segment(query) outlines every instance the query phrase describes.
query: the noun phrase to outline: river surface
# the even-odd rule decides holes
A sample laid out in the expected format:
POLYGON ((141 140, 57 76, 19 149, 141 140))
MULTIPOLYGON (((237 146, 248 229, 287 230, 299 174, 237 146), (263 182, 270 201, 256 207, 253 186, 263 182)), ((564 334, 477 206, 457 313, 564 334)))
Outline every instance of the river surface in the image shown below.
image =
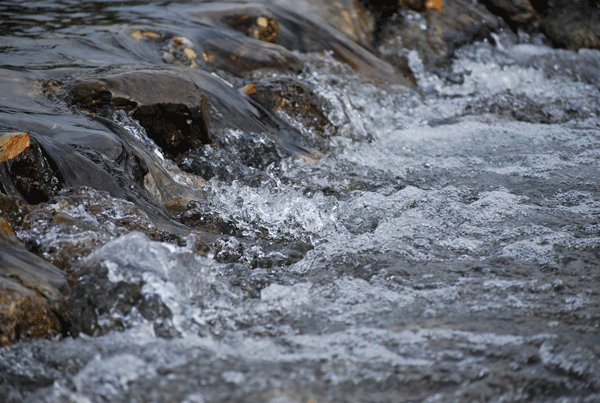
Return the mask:
MULTIPOLYGON (((426 72, 415 51, 407 54, 419 85, 407 90, 372 83, 325 52, 294 52, 305 64, 293 77, 311 88, 323 102, 328 127, 321 132, 292 117, 283 115, 323 155, 316 161, 282 155, 257 168, 223 162, 220 150, 208 147, 202 157, 218 166, 202 189, 205 199, 181 221, 194 227, 194 217, 208 217, 227 233, 216 236, 208 253, 202 257, 192 247, 154 241, 138 231, 110 238, 84 260, 84 265, 104 267, 111 282, 143 283, 142 293, 158 299, 172 312, 170 316, 139 314, 135 306, 125 318, 102 318, 107 323, 117 319, 126 324, 101 336, 64 337, 54 340, 31 340, 0 349, 0 402, 315 402, 600 402, 600 52, 582 49, 578 52, 550 48, 539 38, 505 32, 460 49, 449 68, 455 78, 452 82, 426 72)), ((168 66, 163 52, 132 37, 134 31, 168 32, 200 46, 192 2, 104 1, 1 2, 0 7, 0 130, 33 132, 76 144, 82 132, 107 133, 106 125, 43 94, 42 84, 52 79, 68 80, 112 66, 168 66)), ((226 127, 216 133, 239 154, 240 137, 268 143, 270 137, 226 127)), ((114 121, 144 141, 149 150, 164 157, 128 115, 115 115, 114 121)), ((240 89, 246 81, 215 73, 214 80, 240 89)), ((91 222, 96 218, 82 205, 69 214, 91 222)), ((193 172, 193 152, 178 165, 193 172)), ((115 218, 124 203, 109 199, 115 218)), ((43 236, 22 231, 16 234, 23 239, 43 236)), ((53 233, 42 234, 50 243, 53 233)))

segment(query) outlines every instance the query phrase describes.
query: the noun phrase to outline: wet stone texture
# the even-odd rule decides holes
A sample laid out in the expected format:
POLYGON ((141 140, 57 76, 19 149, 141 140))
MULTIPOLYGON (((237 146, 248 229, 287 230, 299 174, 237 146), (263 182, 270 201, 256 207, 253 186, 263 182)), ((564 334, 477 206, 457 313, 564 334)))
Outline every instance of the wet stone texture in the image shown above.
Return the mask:
POLYGON ((3 196, 0 220, 0 346, 5 346, 26 338, 55 337, 67 331, 68 326, 61 318, 65 313, 67 304, 65 296, 68 289, 65 276, 55 267, 23 248, 4 215, 14 213, 14 207, 18 207, 18 202, 3 196))

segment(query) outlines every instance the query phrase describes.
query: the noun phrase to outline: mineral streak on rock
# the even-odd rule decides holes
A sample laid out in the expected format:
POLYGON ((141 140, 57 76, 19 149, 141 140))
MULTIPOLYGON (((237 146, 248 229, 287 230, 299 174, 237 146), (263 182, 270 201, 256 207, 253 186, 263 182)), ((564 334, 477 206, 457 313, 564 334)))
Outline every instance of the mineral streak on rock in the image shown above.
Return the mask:
POLYGON ((30 139, 27 133, 9 133, 0 137, 0 163, 8 160, 13 158, 18 155, 26 149, 30 144, 30 139))
POLYGON ((67 99, 74 104, 94 112, 100 113, 108 107, 121 109, 129 113, 145 128, 147 133, 163 151, 167 156, 172 157, 195 146, 212 143, 209 133, 208 105, 206 99, 197 86, 186 76, 173 71, 157 70, 136 70, 82 78, 73 83, 67 90, 67 99))
POLYGON ((442 0, 428 0, 425 4, 427 8, 433 9, 439 11, 441 11, 442 7, 442 0))
POLYGON ((52 163, 37 141, 30 139, 30 135, 25 134, 26 138, 21 135, 11 137, 3 145, 7 156, 11 156, 0 163, 0 185, 5 194, 20 195, 29 203, 34 204, 47 201, 50 196, 58 191, 63 184, 64 180, 56 165, 52 163))

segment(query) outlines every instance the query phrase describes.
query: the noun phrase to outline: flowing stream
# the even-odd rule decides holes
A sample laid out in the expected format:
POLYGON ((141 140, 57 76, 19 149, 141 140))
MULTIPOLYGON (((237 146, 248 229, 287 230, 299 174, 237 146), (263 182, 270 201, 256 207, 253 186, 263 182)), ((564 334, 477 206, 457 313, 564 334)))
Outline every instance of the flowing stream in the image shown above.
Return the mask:
MULTIPOLYGON (((111 284, 141 284, 141 293, 157 304, 111 312, 98 320, 104 335, 26 341, 0 349, 0 402, 315 402, 600 402, 600 51, 552 49, 537 38, 503 31, 492 40, 461 47, 451 65, 454 83, 426 71, 415 51, 407 55, 418 84, 410 91, 371 83, 327 52, 295 52, 305 65, 293 77, 315 91, 329 124, 320 132, 294 116, 282 116, 323 154, 316 162, 276 152, 270 136, 234 128, 219 129, 220 145, 229 142, 234 157, 247 141, 266 154, 262 166, 229 162, 219 148, 208 146, 199 154, 216 167, 202 189, 175 177, 182 186, 202 192, 204 200, 177 216, 186 226, 199 228, 198 216, 222 229, 205 256, 197 254, 192 237, 182 246, 152 240, 140 232, 114 232, 109 236, 88 234, 99 247, 81 260, 85 266, 102 268, 111 284)), ((0 126, 4 131, 29 130, 60 140, 84 131, 97 132, 99 148, 106 125, 42 95, 41 84, 57 77, 67 80, 110 66, 165 64, 162 55, 129 35, 137 29, 172 33, 195 43, 197 25, 190 2, 108 1, 5 2, 0 3, 0 126)), ((82 204, 64 212, 111 231, 129 211, 119 198, 107 198, 103 207, 111 212, 104 223, 82 204)), ((131 118, 123 113, 112 118, 162 162, 166 158, 131 118)), ((20 239, 44 239, 45 244, 67 242, 64 233, 17 231, 20 239)), ((194 153, 179 161, 182 170, 194 172, 194 153)), ((215 83, 240 88, 245 84, 214 75, 215 83)))

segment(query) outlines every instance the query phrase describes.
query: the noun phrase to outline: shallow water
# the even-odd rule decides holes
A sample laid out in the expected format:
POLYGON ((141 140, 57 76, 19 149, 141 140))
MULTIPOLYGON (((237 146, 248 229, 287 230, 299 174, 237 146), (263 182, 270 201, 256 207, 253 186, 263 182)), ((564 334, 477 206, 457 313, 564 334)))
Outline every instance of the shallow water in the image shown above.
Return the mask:
MULTIPOLYGON (((330 123, 322 133, 292 116, 281 116, 325 155, 313 165, 297 157, 272 158, 266 167, 250 165, 243 157, 229 163, 221 150, 207 149, 203 155, 218 166, 204 188, 205 199, 179 217, 188 227, 201 227, 200 220, 212 220, 223 233, 207 257, 196 254, 191 238, 185 247, 151 240, 139 232, 109 237, 110 225, 130 213, 121 201, 105 198, 114 215, 94 216, 85 205, 64 212, 98 227, 94 241, 100 246, 82 264, 106 270, 92 280, 118 291, 120 284, 139 285, 149 304, 119 306, 99 318, 103 336, 28 341, 0 349, 0 395, 8 402, 215 402, 220 401, 319 402, 406 401, 441 402, 488 401, 600 402, 600 180, 600 51, 585 50, 577 52, 550 49, 535 39, 504 32, 495 43, 479 42, 460 50, 451 67, 459 85, 425 72, 416 54, 409 55, 419 83, 415 90, 401 91, 372 84, 327 53, 295 54, 306 63, 296 78, 315 89, 330 123)), ((135 2, 2 3, 0 129, 30 131, 77 143, 77 132, 93 130, 106 137, 106 126, 41 95, 42 80, 75 76, 110 65, 164 65, 162 57, 149 45, 136 43, 128 34, 141 27, 158 32, 166 31, 194 40, 196 25, 187 13, 191 4, 135 2)), ((237 153, 246 135, 269 151, 273 141, 268 135, 221 127, 219 133, 237 153)), ((115 121, 145 142, 149 153, 160 153, 128 118, 116 116, 115 121)), ((65 234, 43 233, 48 242, 67 242, 65 234)), ((180 166, 192 168, 194 152, 180 166)), ((36 238, 36 233, 19 233, 21 239, 36 238)), ((243 79, 227 78, 243 87, 243 79)))

